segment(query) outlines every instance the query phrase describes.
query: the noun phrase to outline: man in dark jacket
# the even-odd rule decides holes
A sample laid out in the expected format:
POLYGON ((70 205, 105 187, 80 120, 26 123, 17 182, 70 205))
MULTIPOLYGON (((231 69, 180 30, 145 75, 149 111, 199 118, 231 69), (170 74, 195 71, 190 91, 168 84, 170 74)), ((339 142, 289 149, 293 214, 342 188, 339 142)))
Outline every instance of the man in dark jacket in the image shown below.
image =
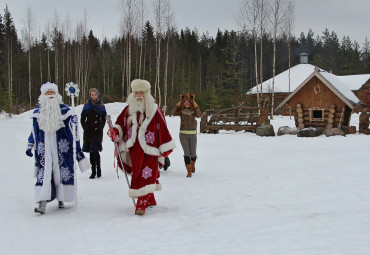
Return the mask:
POLYGON ((103 130, 105 125, 106 119, 106 111, 105 107, 101 101, 99 97, 99 91, 95 88, 89 89, 89 102, 85 105, 81 114, 81 124, 84 130, 83 139, 83 152, 90 152, 90 162, 92 166, 92 173, 89 179, 93 179, 97 176, 99 179, 101 176, 101 167, 100 156, 99 152, 102 151, 103 130))

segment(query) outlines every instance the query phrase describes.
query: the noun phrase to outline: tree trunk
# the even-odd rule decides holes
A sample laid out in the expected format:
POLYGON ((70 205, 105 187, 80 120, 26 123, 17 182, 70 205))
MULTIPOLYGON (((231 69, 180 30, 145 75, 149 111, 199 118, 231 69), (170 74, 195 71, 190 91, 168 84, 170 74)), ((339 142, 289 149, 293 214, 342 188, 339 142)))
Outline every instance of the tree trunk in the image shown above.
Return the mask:
POLYGON ((167 104, 167 96, 168 92, 167 91, 168 86, 167 82, 168 78, 168 72, 169 54, 169 35, 167 35, 166 55, 165 63, 164 78, 164 113, 166 112, 167 104))
POLYGON ((28 86, 29 102, 29 106, 31 110, 32 104, 32 85, 31 78, 32 80, 31 69, 31 50, 29 46, 28 55, 28 86))
MULTIPOLYGON (((160 79, 160 65, 161 47, 161 36, 159 35, 157 35, 157 48, 156 65, 156 87, 158 90, 158 104, 160 108, 161 106, 161 96, 160 79)), ((155 97, 156 95, 156 90, 155 92, 155 97)))

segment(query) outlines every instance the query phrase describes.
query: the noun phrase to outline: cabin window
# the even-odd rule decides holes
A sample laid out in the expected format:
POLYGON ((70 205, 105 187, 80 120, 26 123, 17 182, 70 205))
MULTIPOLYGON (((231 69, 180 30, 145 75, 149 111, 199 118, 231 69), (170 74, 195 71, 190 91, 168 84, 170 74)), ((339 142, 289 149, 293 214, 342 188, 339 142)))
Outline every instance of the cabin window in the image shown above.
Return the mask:
POLYGON ((315 107, 313 108, 309 108, 309 112, 310 122, 324 122, 324 112, 325 108, 315 107))

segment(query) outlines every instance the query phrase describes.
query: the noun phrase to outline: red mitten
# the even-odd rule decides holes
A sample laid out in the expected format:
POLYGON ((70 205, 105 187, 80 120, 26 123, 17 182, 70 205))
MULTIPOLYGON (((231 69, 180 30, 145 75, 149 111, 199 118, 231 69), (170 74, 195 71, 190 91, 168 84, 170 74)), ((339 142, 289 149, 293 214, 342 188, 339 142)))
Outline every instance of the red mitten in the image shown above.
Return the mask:
POLYGON ((111 139, 113 143, 116 136, 117 137, 118 137, 119 131, 115 128, 113 128, 113 135, 111 131, 112 130, 108 130, 107 134, 111 139))

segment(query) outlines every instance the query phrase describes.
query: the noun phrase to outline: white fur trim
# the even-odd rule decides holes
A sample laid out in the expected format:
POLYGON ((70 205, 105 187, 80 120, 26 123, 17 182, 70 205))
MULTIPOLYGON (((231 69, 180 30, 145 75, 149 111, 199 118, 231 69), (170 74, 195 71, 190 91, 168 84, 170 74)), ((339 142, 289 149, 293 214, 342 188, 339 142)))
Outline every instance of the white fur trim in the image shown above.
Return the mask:
POLYGON ((130 138, 126 143, 126 147, 122 147, 122 151, 123 149, 127 150, 135 144, 136 138, 138 138, 140 145, 144 152, 146 154, 154 156, 160 156, 163 154, 162 153, 175 148, 175 141, 173 140, 167 143, 162 145, 158 148, 154 147, 148 145, 145 139, 145 134, 148 126, 154 117, 158 110, 158 106, 157 104, 153 104, 153 111, 150 117, 146 118, 140 127, 138 133, 137 130, 138 127, 137 118, 132 118, 132 134, 130 138))
POLYGON ((122 140, 123 135, 123 131, 120 125, 116 124, 112 127, 117 129, 119 133, 118 136, 119 140, 122 140))
POLYGON ((158 105, 156 104, 154 104, 153 111, 152 115, 148 118, 146 118, 139 130, 138 136, 139 142, 145 154, 156 156, 161 156, 160 150, 158 148, 154 147, 148 145, 145 139, 145 133, 147 129, 148 126, 154 117, 158 109, 158 105))
POLYGON ((162 186, 159 182, 157 185, 156 183, 156 187, 155 191, 161 191, 162 190, 162 186))
POLYGON ((37 178, 39 170, 40 169, 36 166, 34 166, 34 170, 33 175, 34 178, 37 178))
POLYGON ((150 90, 151 87, 149 82, 145 80, 137 79, 136 79, 131 82, 131 87, 132 91, 141 91, 145 92, 150 90))
POLYGON ((161 156, 159 158, 158 156, 158 161, 160 164, 164 165, 164 158, 165 157, 161 156))
POLYGON ((67 111, 64 115, 63 113, 61 119, 64 121, 65 120, 69 117, 72 116, 72 112, 70 108, 67 106, 62 106, 61 111, 65 109, 67 109, 67 111))
POLYGON ((78 162, 79 169, 80 167, 81 172, 84 172, 91 168, 91 165, 88 159, 86 157, 82 159, 78 162))
POLYGON ((120 141, 119 150, 122 152, 128 152, 128 148, 126 143, 122 140, 120 141))
POLYGON ((53 92, 58 93, 58 86, 54 83, 48 82, 44 84, 43 84, 40 89, 41 93, 44 94, 48 91, 55 91, 53 92))
POLYGON ((154 193, 152 192, 157 191, 157 188, 158 184, 149 184, 151 185, 147 185, 139 189, 129 189, 129 197, 133 198, 137 198, 148 194, 149 193, 154 193))
POLYGON ((163 153, 175 148, 176 146, 175 142, 176 141, 172 140, 167 143, 163 144, 159 147, 159 151, 160 151, 162 155, 163 153))
POLYGON ((132 167, 131 159, 130 157, 130 153, 127 151, 121 151, 121 157, 124 163, 130 167, 132 167))

